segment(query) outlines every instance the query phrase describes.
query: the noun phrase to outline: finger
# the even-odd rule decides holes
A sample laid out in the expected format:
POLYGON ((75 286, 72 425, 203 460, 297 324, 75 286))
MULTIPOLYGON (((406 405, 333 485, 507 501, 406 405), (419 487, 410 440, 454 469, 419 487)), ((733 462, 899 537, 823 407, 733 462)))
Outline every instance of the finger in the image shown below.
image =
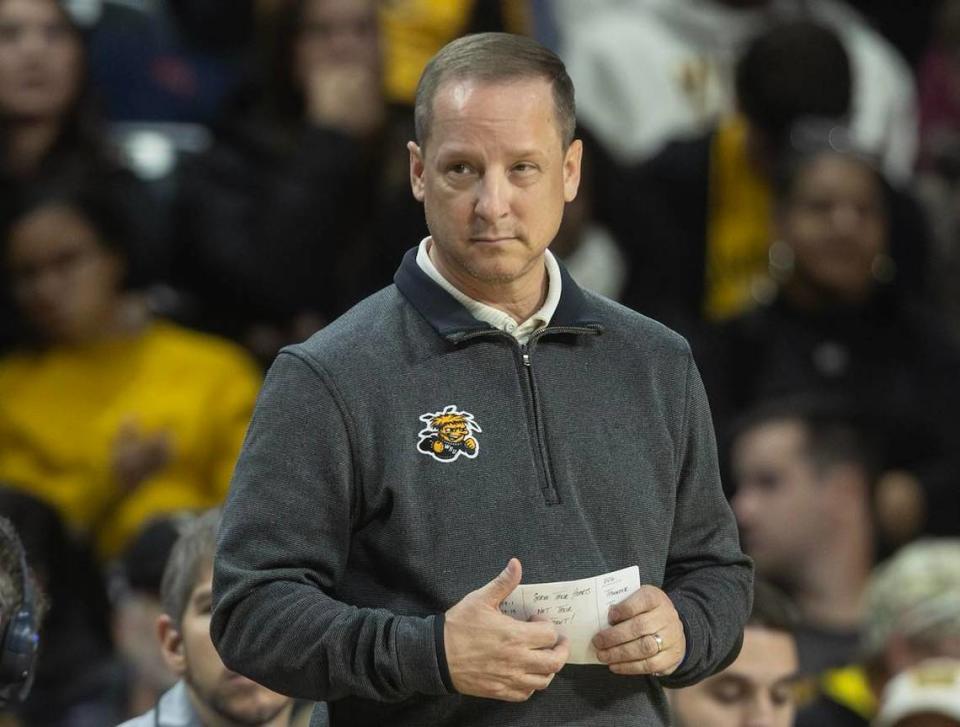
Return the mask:
POLYGON ((549 675, 557 673, 564 667, 569 656, 569 644, 566 638, 561 638, 555 646, 548 648, 534 649, 527 652, 520 666, 527 673, 543 675, 549 675))
POLYGON ((612 673, 627 675, 638 675, 643 674, 647 675, 666 676, 677 670, 683 655, 678 655, 676 648, 671 650, 662 652, 658 655, 647 659, 610 664, 608 668, 612 673))
POLYGON ((520 561, 516 558, 511 558, 505 569, 492 580, 476 592, 483 601, 494 608, 498 608, 501 602, 509 596, 521 582, 522 574, 522 567, 520 561))
POLYGON ((523 691, 531 690, 540 691, 544 690, 550 685, 556 673, 544 674, 546 675, 536 674, 527 674, 517 680, 516 686, 523 691))
POLYGON ((597 654, 599 661, 610 664, 646 660, 656 656, 668 648, 665 643, 662 649, 654 635, 648 634, 625 644, 602 650, 598 650, 597 654))
POLYGON ((653 611, 665 601, 661 596, 665 596, 661 590, 655 587, 646 585, 641 587, 627 598, 611 607, 608 611, 608 619, 611 624, 615 624, 638 615, 653 611))
POLYGON ((639 615, 598 632, 592 640, 596 649, 607 649, 622 644, 626 644, 649 634, 658 633, 662 636, 664 631, 668 630, 670 625, 669 613, 656 611, 648 614, 639 615))
POLYGON ((519 643, 530 649, 541 651, 552 649, 557 645, 561 637, 554 624, 549 621, 532 621, 528 622, 516 622, 517 626, 516 633, 519 643))

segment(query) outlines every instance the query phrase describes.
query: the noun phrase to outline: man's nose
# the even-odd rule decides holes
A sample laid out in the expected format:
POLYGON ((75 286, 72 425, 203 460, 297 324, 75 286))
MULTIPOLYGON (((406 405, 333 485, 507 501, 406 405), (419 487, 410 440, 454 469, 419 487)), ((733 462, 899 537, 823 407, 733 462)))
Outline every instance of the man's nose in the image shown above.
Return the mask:
POLYGON ((746 718, 742 723, 742 727, 778 727, 776 720, 776 708, 769 694, 757 694, 755 698, 751 699, 747 707, 746 718))
POLYGON ((489 172, 483 176, 478 185, 477 198, 475 205, 475 211, 476 215, 488 222, 493 222, 507 216, 510 208, 510 199, 511 189, 509 181, 503 175, 489 172))
POLYGON ((756 508, 755 498, 747 491, 742 487, 737 489, 731 500, 731 505, 738 524, 742 526, 748 524, 752 519, 752 515, 756 508))

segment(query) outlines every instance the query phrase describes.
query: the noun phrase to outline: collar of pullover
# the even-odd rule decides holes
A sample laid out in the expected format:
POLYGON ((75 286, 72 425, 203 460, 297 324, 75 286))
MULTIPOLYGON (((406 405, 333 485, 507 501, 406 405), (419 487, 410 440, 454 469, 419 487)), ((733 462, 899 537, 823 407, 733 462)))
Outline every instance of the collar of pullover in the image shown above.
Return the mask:
MULTIPOLYGON (((408 250, 394 277, 395 285, 413 306, 437 331, 440 335, 455 342, 478 333, 497 331, 491 325, 476 318, 457 300, 427 275, 416 262, 417 247, 408 250)), ((595 333, 602 330, 603 326, 597 318, 591 315, 586 297, 570 276, 563 265, 559 264, 562 283, 560 300, 549 325, 542 331, 580 329, 569 332, 595 333)))

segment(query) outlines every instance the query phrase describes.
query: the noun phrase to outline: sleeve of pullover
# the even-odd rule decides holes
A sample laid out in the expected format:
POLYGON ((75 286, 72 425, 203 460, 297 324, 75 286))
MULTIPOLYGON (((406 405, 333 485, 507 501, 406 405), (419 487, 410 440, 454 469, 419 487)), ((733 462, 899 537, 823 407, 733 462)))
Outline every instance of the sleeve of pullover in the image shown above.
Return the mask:
POLYGON ((448 694, 443 677, 442 615, 423 617, 401 616, 382 609, 358 608, 339 601, 333 596, 347 563, 356 504, 357 467, 354 462, 348 416, 338 395, 308 360, 290 352, 282 352, 268 374, 235 471, 220 530, 214 566, 214 608, 210 633, 226 666, 282 693, 310 700, 332 700, 349 695, 384 701, 398 701, 417 694, 448 694))
POLYGON ((666 687, 682 687, 696 682, 728 666, 738 655, 742 641, 743 628, 751 610, 753 577, 752 563, 740 550, 734 517, 722 491, 718 468, 716 446, 707 398, 698 372, 688 352, 685 409, 679 438, 676 515, 672 535, 664 589, 670 596, 682 619, 687 640, 687 652, 681 667, 671 675, 660 680, 666 687))

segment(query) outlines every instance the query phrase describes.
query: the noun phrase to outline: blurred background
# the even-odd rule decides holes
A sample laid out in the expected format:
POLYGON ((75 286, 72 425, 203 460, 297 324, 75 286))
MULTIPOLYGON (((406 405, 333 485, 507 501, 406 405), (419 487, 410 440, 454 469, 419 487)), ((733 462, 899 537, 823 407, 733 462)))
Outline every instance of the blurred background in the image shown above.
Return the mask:
POLYGON ((887 683, 926 658, 960 656, 960 0, 0 0, 0 513, 14 521, 50 605, 31 699, 0 718, 21 727, 102 727, 147 710, 173 681, 160 656, 155 633, 162 569, 183 517, 222 502, 264 370, 281 346, 306 338, 371 292, 389 284, 404 252, 427 234, 422 211, 409 192, 406 141, 413 138, 412 107, 417 80, 426 61, 445 43, 465 33, 498 30, 532 35, 563 57, 576 86, 580 138, 585 142, 584 181, 552 247, 579 283, 672 326, 689 338, 710 395, 727 491, 757 570, 796 606, 800 675, 791 695, 800 725, 865 725, 876 719, 887 683))

